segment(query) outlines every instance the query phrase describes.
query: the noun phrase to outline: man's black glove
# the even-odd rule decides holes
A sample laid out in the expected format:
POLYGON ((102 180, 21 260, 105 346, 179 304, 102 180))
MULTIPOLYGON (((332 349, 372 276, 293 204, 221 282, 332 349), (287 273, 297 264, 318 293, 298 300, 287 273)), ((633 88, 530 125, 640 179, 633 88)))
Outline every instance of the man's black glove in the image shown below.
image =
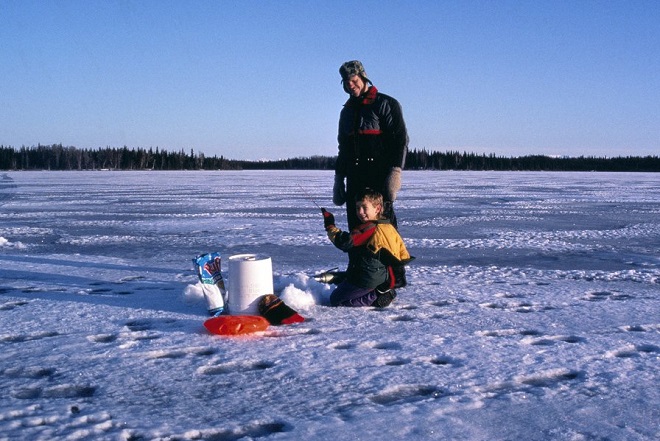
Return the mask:
POLYGON ((322 213, 324 218, 324 227, 327 231, 330 228, 335 226, 335 220, 333 214, 328 211, 324 208, 321 208, 322 213))
POLYGON ((343 205, 346 201, 346 188, 343 176, 335 174, 333 189, 333 203, 338 206, 343 205))

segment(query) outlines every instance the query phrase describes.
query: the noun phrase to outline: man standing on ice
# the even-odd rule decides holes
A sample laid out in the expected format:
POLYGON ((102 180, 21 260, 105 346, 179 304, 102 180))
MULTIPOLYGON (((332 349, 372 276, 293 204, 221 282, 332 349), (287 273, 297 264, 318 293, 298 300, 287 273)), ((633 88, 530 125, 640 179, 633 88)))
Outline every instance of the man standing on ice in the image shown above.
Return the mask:
POLYGON ((401 185, 401 172, 404 166, 408 145, 408 137, 400 105, 397 100, 387 95, 380 93, 368 78, 361 62, 357 60, 345 62, 339 69, 344 89, 350 96, 340 113, 338 136, 338 154, 336 162, 333 192, 333 203, 338 206, 350 201, 347 205, 347 213, 349 229, 353 229, 360 224, 353 206, 356 194, 367 188, 371 188, 381 193, 384 198, 384 214, 396 229, 397 222, 393 207, 394 202, 401 185))

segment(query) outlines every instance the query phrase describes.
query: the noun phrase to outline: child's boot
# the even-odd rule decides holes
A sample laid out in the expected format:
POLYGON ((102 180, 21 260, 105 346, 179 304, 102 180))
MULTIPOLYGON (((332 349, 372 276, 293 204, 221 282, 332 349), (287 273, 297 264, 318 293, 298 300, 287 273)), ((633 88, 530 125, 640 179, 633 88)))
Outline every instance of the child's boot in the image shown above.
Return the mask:
POLYGON ((381 291, 376 290, 377 297, 372 306, 379 308, 384 308, 390 305, 396 297, 396 292, 393 288, 384 292, 379 292, 381 291))

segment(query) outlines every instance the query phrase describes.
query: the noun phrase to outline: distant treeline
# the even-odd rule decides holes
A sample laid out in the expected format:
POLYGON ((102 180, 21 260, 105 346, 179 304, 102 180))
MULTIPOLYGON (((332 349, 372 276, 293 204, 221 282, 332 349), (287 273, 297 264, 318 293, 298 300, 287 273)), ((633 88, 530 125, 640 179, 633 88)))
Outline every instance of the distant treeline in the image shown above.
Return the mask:
POLYGON ((482 154, 451 152, 440 153, 423 150, 412 150, 408 155, 406 161, 406 169, 433 170, 469 170, 482 171, 486 170, 503 171, 609 171, 660 172, 660 156, 654 156, 636 157, 632 156, 607 158, 590 156, 568 157, 553 157, 541 155, 532 155, 516 157, 506 157, 482 154))
MULTIPOLYGON (((292 169, 333 170, 336 157, 316 156, 277 160, 248 161, 228 159, 223 156, 207 156, 191 149, 189 153, 183 150, 171 152, 157 148, 115 148, 81 149, 71 146, 65 147, 59 144, 18 148, 0 145, 0 170, 97 170, 101 169, 122 170, 205 170, 292 169)), ((572 157, 554 157, 539 155, 512 157, 449 151, 444 153, 412 149, 408 152, 405 169, 418 170, 468 170, 481 171, 485 170, 508 171, 613 171, 660 172, 660 156, 636 157, 632 156, 608 158, 588 156, 572 157)))

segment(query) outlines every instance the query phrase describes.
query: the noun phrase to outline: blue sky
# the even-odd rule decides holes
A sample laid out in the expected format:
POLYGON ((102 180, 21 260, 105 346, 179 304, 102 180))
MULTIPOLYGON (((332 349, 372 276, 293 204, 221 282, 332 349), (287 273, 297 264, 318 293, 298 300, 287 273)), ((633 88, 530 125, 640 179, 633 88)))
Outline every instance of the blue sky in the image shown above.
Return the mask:
POLYGON ((253 1, 96 1, 0 0, 0 144, 17 147, 57 143, 84 148, 112 147, 182 149, 239 159, 268 159, 335 154, 338 113, 347 96, 341 88, 338 68, 344 60, 361 59, 373 84, 402 103, 412 149, 455 150, 511 156, 534 154, 582 156, 659 155, 660 149, 660 4, 658 0, 598 1, 413 1, 253 1))

